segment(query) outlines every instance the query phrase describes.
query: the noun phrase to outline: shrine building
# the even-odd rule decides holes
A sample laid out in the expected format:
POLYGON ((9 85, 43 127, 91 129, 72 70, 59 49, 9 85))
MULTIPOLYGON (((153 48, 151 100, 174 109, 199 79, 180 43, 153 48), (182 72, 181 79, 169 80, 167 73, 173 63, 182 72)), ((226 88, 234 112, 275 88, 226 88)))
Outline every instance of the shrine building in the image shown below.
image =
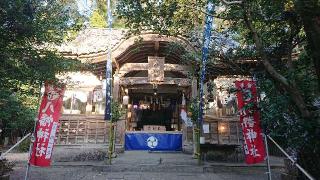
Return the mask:
MULTIPOLYGON (((59 47, 59 51, 66 57, 73 58, 92 65, 89 71, 69 73, 59 76, 59 78, 67 80, 67 88, 63 102, 63 108, 60 120, 60 128, 57 138, 57 145, 108 144, 109 128, 108 122, 104 120, 105 100, 106 96, 105 89, 105 75, 108 45, 112 46, 112 65, 113 79, 112 96, 113 100, 119 102, 125 110, 123 117, 117 122, 116 133, 116 143, 124 147, 126 134, 143 133, 152 133, 177 134, 181 135, 181 150, 192 145, 192 125, 180 116, 182 109, 186 109, 192 99, 197 97, 199 84, 195 75, 199 70, 192 59, 185 60, 185 51, 192 52, 200 51, 193 48, 192 44, 182 37, 172 37, 149 33, 128 37, 125 30, 112 30, 112 36, 109 38, 107 29, 88 28, 80 32, 76 39, 59 47)), ((228 93, 228 89, 239 76, 233 76, 234 72, 224 73, 227 67, 217 64, 216 69, 217 74, 208 74, 205 87, 205 98, 207 102, 204 119, 206 128, 204 143, 211 144, 241 145, 243 141, 239 121, 236 112, 235 96, 228 93)))

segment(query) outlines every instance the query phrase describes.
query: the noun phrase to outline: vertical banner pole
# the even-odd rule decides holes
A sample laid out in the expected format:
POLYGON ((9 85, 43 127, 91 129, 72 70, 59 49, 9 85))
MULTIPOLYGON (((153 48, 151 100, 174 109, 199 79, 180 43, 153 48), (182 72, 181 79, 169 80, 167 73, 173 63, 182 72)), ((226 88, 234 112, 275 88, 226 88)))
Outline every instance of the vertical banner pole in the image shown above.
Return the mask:
MULTIPOLYGON (((25 176, 24 180, 28 180, 30 168, 30 160, 33 147, 33 143, 35 139, 36 126, 37 124, 38 119, 36 117, 35 120, 32 134, 31 135, 31 139, 30 137, 31 141, 29 147, 28 156, 28 160, 26 169, 25 176)), ((38 102, 37 107, 37 111, 38 113, 40 109, 41 99, 41 92, 42 82, 40 82, 39 87, 38 102)), ((38 116, 38 114, 35 115, 38 116)))
POLYGON ((113 133, 114 135, 113 131, 113 127, 114 127, 112 122, 110 119, 110 123, 109 136, 109 141, 108 156, 109 163, 111 166, 112 162, 113 146, 113 133))
POLYGON ((109 164, 111 164, 112 160, 113 149, 114 137, 113 138, 114 134, 113 132, 114 130, 112 114, 112 68, 111 49, 111 45, 110 40, 111 42, 112 24, 111 4, 110 0, 108 0, 107 3, 107 7, 108 19, 107 17, 108 25, 108 31, 109 29, 108 38, 108 50, 106 66, 106 101, 105 116, 105 120, 109 120, 110 121, 109 145, 108 152, 109 164))
MULTIPOLYGON (((33 141, 35 136, 34 136, 36 128, 36 125, 37 121, 35 117, 35 119, 33 131, 31 135, 31 141, 29 147, 28 156, 27 166, 26 169, 25 176, 24 180, 28 180, 29 173, 30 169, 30 160, 33 146, 33 142, 32 141, 33 141)), ((37 112, 38 112, 40 108, 41 96, 41 87, 42 83, 40 82, 39 92, 38 99, 37 112)), ((31 3, 30 0, 27 2, 30 3, 31 3)), ((39 114, 36 114, 36 118, 38 115, 39 114)))
MULTIPOLYGON (((267 137, 266 133, 266 129, 264 128, 265 133, 264 131, 263 135, 265 144, 266 158, 266 165, 268 170, 267 175, 268 173, 268 180, 272 180, 272 177, 270 163, 270 158, 269 154, 267 137)), ((255 82, 257 91, 256 90, 257 98, 257 103, 260 103, 261 101, 261 96, 258 86, 257 81, 256 74, 253 74, 252 81, 255 82)), ((262 119, 262 117, 260 114, 260 118, 262 119)))
POLYGON ((203 94, 204 96, 203 90, 205 77, 206 71, 206 64, 207 62, 209 45, 211 40, 211 32, 213 20, 213 17, 209 14, 212 14, 214 10, 214 4, 209 0, 207 4, 207 10, 206 23, 203 36, 203 41, 201 69, 200 82, 200 97, 199 95, 200 101, 199 106, 198 123, 197 123, 199 130, 199 135, 197 138, 198 143, 199 147, 197 148, 198 152, 197 151, 199 160, 201 157, 200 148, 200 138, 203 134, 203 126, 202 128, 203 122, 203 113, 204 103, 203 94))
POLYGON ((268 172, 268 180, 272 180, 271 171, 270 163, 270 159, 268 147, 267 137, 265 133, 264 136, 264 137, 266 152, 266 162, 268 170, 267 174, 268 172))
POLYGON ((114 123, 113 136, 113 140, 114 138, 113 143, 114 141, 113 146, 113 157, 116 157, 117 155, 115 150, 116 140, 117 126, 117 122, 114 123))

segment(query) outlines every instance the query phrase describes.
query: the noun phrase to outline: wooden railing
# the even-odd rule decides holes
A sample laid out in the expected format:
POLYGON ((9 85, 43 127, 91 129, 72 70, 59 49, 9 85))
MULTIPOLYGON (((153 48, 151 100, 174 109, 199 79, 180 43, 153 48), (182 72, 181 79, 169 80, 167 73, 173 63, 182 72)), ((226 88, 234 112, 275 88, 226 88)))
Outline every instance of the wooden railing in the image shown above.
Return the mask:
MULTIPOLYGON (((60 119, 60 126, 59 131, 57 135, 57 144, 63 145, 82 144, 103 144, 108 143, 109 129, 109 123, 103 119, 103 115, 77 115, 74 114, 70 115, 63 115, 60 119)), ((205 133, 204 135, 206 143, 215 144, 241 145, 243 141, 242 131, 239 122, 239 118, 236 116, 230 116, 222 117, 210 116, 206 115, 204 119, 204 124, 209 124, 209 133, 205 133)), ((124 120, 117 122, 116 144, 123 143, 123 139, 125 131, 125 125, 124 120)), ((192 128, 184 128, 183 130, 187 141, 192 142, 192 128)))
MULTIPOLYGON (((108 143, 109 129, 109 123, 103 119, 103 115, 77 115, 71 114, 73 115, 62 115, 60 119, 60 126, 59 131, 57 135, 57 144, 63 145, 64 144, 68 145, 75 144, 103 144, 108 143)), ((123 138, 122 137, 122 126, 121 128, 122 123, 118 122, 117 134, 116 143, 121 143, 123 138)))
POLYGON ((243 141, 243 138, 241 128, 239 121, 239 118, 236 116, 223 117, 209 116, 205 116, 204 120, 204 124, 209 124, 209 133, 204 133, 205 141, 206 143, 215 144, 220 144, 237 145, 241 145, 243 141))

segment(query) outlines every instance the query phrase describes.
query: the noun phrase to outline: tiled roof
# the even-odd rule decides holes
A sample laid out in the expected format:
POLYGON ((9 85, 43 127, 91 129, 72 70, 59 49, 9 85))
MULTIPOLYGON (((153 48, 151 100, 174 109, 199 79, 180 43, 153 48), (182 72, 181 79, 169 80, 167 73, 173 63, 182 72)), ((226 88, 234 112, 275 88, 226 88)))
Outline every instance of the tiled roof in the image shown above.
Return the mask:
POLYGON ((108 48, 109 41, 112 49, 120 43, 123 38, 124 40, 125 36, 126 30, 122 29, 112 29, 112 35, 108 37, 109 31, 109 30, 105 28, 88 28, 79 32, 78 36, 73 40, 69 42, 63 44, 57 48, 59 52, 64 53, 68 53, 76 55, 77 54, 87 54, 100 52, 105 51, 108 49, 108 48))

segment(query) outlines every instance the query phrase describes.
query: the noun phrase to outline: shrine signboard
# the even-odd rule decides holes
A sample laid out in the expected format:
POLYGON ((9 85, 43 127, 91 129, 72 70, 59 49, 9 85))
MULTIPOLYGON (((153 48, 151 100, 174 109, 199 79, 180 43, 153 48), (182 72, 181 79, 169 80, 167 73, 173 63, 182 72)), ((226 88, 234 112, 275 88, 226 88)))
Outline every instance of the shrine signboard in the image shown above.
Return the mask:
POLYGON ((245 160, 247 164, 251 164, 258 163, 264 161, 265 155, 265 151, 261 128, 260 127, 260 115, 257 106, 257 93, 256 86, 254 81, 242 80, 244 81, 236 81, 235 84, 237 91, 238 106, 240 113, 240 121, 242 129, 244 140, 244 146, 245 160))
POLYGON ((148 78, 149 82, 163 82, 164 80, 164 67, 165 59, 164 57, 148 56, 148 67, 149 65, 148 72, 148 78))
POLYGON ((58 121, 60 117, 61 113, 61 109, 63 102, 64 91, 64 87, 59 87, 51 85, 47 83, 45 85, 45 90, 40 107, 34 136, 34 140, 32 148, 32 152, 30 154, 30 161, 29 159, 30 164, 43 167, 50 166, 52 153, 55 140, 56 132, 58 129, 59 123, 58 121))

